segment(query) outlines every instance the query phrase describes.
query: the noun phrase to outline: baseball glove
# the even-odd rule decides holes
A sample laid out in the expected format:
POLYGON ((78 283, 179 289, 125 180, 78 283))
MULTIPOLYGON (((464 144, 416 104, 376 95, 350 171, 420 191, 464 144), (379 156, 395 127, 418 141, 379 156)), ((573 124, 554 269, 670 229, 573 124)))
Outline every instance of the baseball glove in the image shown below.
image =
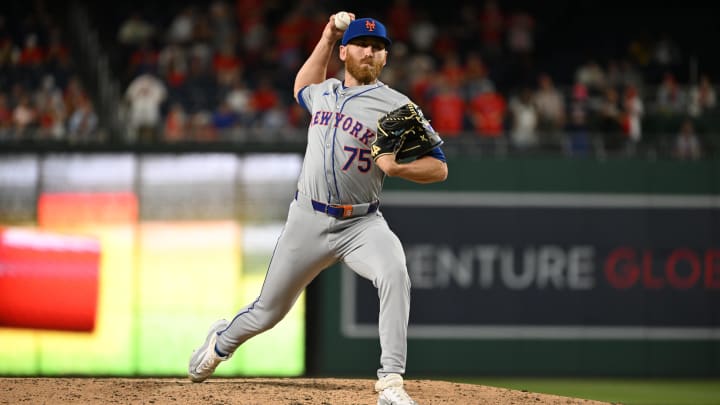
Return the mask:
POLYGON ((387 113, 378 120, 378 129, 376 138, 372 145, 371 154, 375 160, 380 156, 387 154, 394 154, 397 161, 404 161, 418 158, 443 143, 439 135, 431 126, 418 106, 413 103, 409 103, 387 113))

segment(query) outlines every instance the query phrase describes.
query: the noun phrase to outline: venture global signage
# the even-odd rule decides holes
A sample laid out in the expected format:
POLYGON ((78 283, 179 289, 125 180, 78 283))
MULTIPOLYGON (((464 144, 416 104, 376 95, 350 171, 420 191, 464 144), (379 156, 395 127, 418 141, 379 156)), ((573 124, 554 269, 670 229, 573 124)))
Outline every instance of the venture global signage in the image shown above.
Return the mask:
MULTIPOLYGON (((462 193, 428 194, 407 192, 384 195, 381 210, 405 247, 408 267, 413 287, 409 337, 426 338, 691 339, 720 339, 720 199, 714 196, 603 195, 462 193)), ((342 329, 347 337, 369 337, 377 334, 377 293, 371 283, 358 277, 346 269, 343 273, 342 329)))

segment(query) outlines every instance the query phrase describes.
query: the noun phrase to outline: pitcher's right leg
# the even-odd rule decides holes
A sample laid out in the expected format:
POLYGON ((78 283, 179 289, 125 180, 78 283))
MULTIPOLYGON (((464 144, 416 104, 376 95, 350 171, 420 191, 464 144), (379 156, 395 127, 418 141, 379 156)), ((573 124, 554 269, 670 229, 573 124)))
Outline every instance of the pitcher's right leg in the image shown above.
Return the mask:
POLYGON ((276 325, 289 311, 307 285, 324 269, 337 260, 328 248, 326 232, 329 217, 297 205, 297 201, 293 201, 290 207, 287 221, 272 256, 261 291, 257 299, 238 312, 226 328, 218 333, 216 347, 220 354, 231 354, 246 340, 276 325))

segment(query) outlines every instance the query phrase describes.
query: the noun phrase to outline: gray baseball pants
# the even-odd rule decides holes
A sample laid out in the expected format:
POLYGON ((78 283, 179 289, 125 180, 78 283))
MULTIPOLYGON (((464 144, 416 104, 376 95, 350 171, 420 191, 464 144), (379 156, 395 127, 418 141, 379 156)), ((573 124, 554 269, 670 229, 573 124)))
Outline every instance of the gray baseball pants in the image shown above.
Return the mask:
POLYGON ((378 212, 347 219, 337 219, 315 210, 305 201, 293 200, 290 206, 287 220, 274 250, 260 294, 256 300, 239 311, 227 327, 218 337, 216 347, 221 353, 232 353, 246 340, 276 325, 289 311, 307 285, 323 270, 337 262, 342 261, 360 276, 371 281, 378 291, 379 299, 379 336, 381 349, 380 368, 377 372, 379 379, 389 373, 405 374, 407 347, 407 331, 410 302, 410 283, 403 249, 400 241, 390 229, 383 216, 378 212))

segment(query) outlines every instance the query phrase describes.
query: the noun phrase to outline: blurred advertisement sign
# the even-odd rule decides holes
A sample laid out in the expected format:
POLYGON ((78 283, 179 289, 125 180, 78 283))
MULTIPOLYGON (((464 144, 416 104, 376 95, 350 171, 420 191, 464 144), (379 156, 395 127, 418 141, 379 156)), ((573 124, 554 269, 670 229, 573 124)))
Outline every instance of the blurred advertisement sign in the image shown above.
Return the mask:
POLYGON ((92 238, 56 234, 16 228, 0 228, 0 326, 9 327, 89 332, 94 330, 97 310, 100 249, 100 243, 92 238))
POLYGON ((102 225, 135 224, 138 216, 138 200, 132 192, 56 192, 40 194, 37 203, 37 216, 39 229, 5 228, 0 235, 0 326, 71 331, 94 331, 97 315, 101 250, 100 241, 94 237, 77 235, 85 226, 102 225))
POLYGON ((138 200, 133 192, 107 192, 103 193, 93 192, 68 192, 66 193, 42 193, 38 199, 38 208, 37 213, 39 226, 47 229, 71 229, 83 226, 99 224, 104 225, 121 224, 125 225, 136 223, 138 216, 138 200))
MULTIPOLYGON (((386 195, 380 209, 404 244, 412 286, 412 300, 409 336, 418 338, 641 339, 720 339, 720 199, 714 196, 602 195, 519 193, 397 193, 386 195)), ((342 333, 353 338, 377 334, 377 294, 373 286, 348 270, 343 273, 342 333)))

